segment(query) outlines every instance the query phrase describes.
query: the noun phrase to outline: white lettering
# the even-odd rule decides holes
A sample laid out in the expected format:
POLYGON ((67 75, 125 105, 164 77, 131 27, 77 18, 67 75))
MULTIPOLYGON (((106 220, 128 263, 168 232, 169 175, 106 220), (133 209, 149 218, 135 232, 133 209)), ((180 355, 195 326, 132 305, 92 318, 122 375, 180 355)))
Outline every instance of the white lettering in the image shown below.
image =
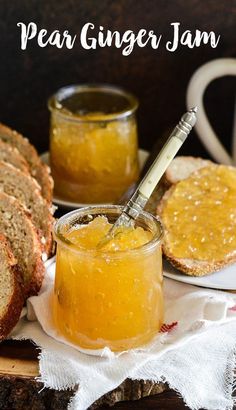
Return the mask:
POLYGON ((91 49, 96 49, 96 45, 97 43, 95 38, 89 38, 87 39, 87 33, 89 28, 91 28, 93 30, 95 26, 91 23, 86 23, 83 27, 81 31, 80 40, 81 44, 83 48, 88 50, 91 49), (90 44, 89 44, 87 40, 89 40, 90 40, 90 44))
POLYGON ((94 30, 95 26, 91 23, 86 23, 83 27, 81 31, 81 43, 82 47, 88 50, 91 49, 96 49, 97 46, 101 47, 101 48, 114 46, 116 48, 120 48, 124 46, 122 50, 122 55, 126 56, 130 55, 133 51, 136 42, 139 47, 144 47, 150 42, 152 48, 157 49, 159 46, 162 36, 157 37, 152 30, 148 32, 144 29, 140 29, 136 35, 132 30, 127 30, 122 34, 118 31, 104 30, 103 26, 99 26, 99 31, 97 37, 88 37, 88 30, 90 29, 94 30))
POLYGON ((180 43, 183 45, 185 45, 189 47, 189 48, 193 48, 194 46, 194 40, 192 43, 192 34, 190 30, 186 30, 181 36, 180 43))
POLYGON ((159 35, 158 38, 154 33, 152 29, 149 33, 149 36, 151 40, 151 47, 154 49, 158 49, 159 47, 162 36, 163 35, 159 35))
POLYGON ((45 29, 41 29, 39 32, 37 42, 38 40, 38 45, 41 47, 46 47, 48 43, 48 40, 44 42, 43 43, 43 39, 47 34, 47 30, 45 29))
POLYGON ((73 38, 69 33, 68 30, 65 30, 63 34, 66 45, 66 46, 68 49, 72 49, 75 43, 76 37, 77 37, 75 34, 73 38))
POLYGON ((178 45, 179 37, 179 29, 180 23, 178 22, 174 23, 171 23, 171 26, 173 26, 174 30, 173 42, 169 41, 166 44, 166 49, 171 52, 173 52, 177 49, 178 45))
POLYGON ((123 35, 122 39, 122 43, 128 43, 128 45, 122 50, 122 54, 123 56, 127 56, 131 54, 133 50, 134 46, 136 42, 136 38, 134 32, 130 30, 127 30, 123 35))
POLYGON ((36 37, 37 39, 38 46, 42 48, 46 47, 48 45, 55 46, 58 48, 62 48, 65 42, 67 49, 72 49, 74 45, 76 38, 76 34, 73 38, 66 29, 62 34, 58 30, 54 30, 50 35, 46 29, 42 29, 38 32, 36 23, 30 22, 27 27, 24 23, 19 22, 16 26, 21 27, 21 49, 26 51, 28 40, 31 40, 36 37))
MULTIPOLYGON (((136 34, 131 30, 126 30, 123 34, 118 31, 105 30, 103 26, 99 26, 99 31, 96 30, 96 35, 92 36, 91 32, 95 33, 95 25, 89 21, 82 27, 80 35, 80 42, 82 47, 87 50, 96 49, 98 46, 102 48, 113 46, 121 50, 123 56, 128 56, 133 52, 135 45, 142 48, 148 45, 153 49, 158 49, 162 39, 162 35, 155 34, 153 30, 148 31, 145 29, 140 29, 136 34)), ((44 28, 39 30, 34 21, 27 24, 18 21, 17 25, 21 30, 21 49, 26 51, 29 40, 35 39, 39 47, 43 48, 49 45, 54 46, 60 49, 65 46, 68 49, 73 49, 77 36, 71 36, 66 29, 62 34, 59 30, 55 30, 50 33, 44 28)), ((186 30, 180 33, 180 22, 174 22, 169 25, 173 27, 172 39, 166 42, 165 46, 167 51, 172 52, 176 51, 180 45, 185 46, 191 49, 204 45, 209 44, 212 48, 216 48, 220 39, 220 35, 217 36, 213 31, 207 32, 196 29, 194 33, 190 30, 186 30)))
POLYGON ((16 26, 21 27, 21 48, 22 50, 26 50, 27 46, 27 42, 35 37, 37 33, 37 26, 36 24, 32 22, 27 25, 21 22, 18 22, 16 26))
POLYGON ((213 31, 210 31, 209 33, 205 31, 195 30, 195 33, 193 33, 189 30, 184 31, 181 36, 179 31, 180 27, 180 23, 176 22, 177 23, 171 23, 171 27, 172 25, 174 30, 173 33, 173 37, 172 41, 168 41, 166 44, 166 49, 171 52, 172 52, 176 51, 179 46, 179 45, 183 45, 188 47, 188 48, 192 49, 195 47, 199 47, 203 44, 210 44, 211 48, 216 48, 218 44, 220 39, 220 34, 217 38, 216 35, 213 31))
POLYGON ((103 32, 104 28, 101 26, 100 25, 100 30, 98 34, 98 45, 103 48, 104 47, 111 47, 113 43, 113 39, 116 48, 120 48, 121 47, 121 43, 120 34, 118 31, 111 32, 110 30, 107 30, 106 37, 105 34, 103 32))
POLYGON ((210 40, 210 44, 212 48, 216 48, 218 44, 220 39, 220 35, 216 38, 215 32, 211 31, 208 33, 204 31, 202 33, 200 30, 196 30, 196 33, 194 45, 197 47, 198 47, 202 44, 200 43, 207 44, 208 44, 210 40))

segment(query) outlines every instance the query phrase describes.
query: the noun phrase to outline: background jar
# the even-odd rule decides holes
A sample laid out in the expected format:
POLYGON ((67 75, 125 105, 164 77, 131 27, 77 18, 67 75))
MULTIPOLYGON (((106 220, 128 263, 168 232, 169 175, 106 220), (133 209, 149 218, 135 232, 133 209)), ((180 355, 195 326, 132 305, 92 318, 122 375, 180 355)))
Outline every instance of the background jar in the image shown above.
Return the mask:
POLYGON ((53 310, 55 325, 66 338, 84 348, 97 349, 107 346, 114 350, 121 351, 139 346, 149 341, 160 329, 163 319, 162 264, 161 246, 162 230, 160 222, 153 216, 145 212, 141 213, 135 224, 152 233, 151 240, 140 247, 124 251, 110 252, 99 249, 92 250, 80 249, 66 239, 66 233, 85 225, 98 216, 105 215, 110 223, 114 223, 123 209, 117 206, 106 206, 98 207, 94 206, 80 209, 69 213, 59 219, 55 226, 55 238, 57 242, 56 271, 53 310))
POLYGON ((48 105, 51 112, 50 141, 50 162, 55 183, 55 193, 65 199, 82 203, 115 203, 128 188, 137 180, 139 172, 138 155, 137 127, 135 113, 138 106, 137 99, 132 95, 117 87, 105 85, 76 85, 62 88, 53 96, 49 100, 48 105))

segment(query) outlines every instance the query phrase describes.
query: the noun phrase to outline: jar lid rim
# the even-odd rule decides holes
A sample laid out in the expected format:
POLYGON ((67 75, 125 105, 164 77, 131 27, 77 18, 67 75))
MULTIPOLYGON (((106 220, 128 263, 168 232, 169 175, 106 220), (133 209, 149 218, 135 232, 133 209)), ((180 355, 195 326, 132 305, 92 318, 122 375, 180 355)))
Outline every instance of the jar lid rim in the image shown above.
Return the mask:
POLYGON ((126 118, 135 113, 139 105, 138 99, 131 93, 125 90, 124 88, 109 84, 95 83, 89 83, 87 84, 75 84, 66 86, 61 88, 54 94, 48 99, 48 106, 49 110, 54 112, 58 115, 65 118, 70 121, 85 123, 89 122, 90 123, 108 122, 126 118), (66 112, 61 110, 62 106, 61 105, 62 100, 75 94, 83 93, 84 92, 100 92, 123 96, 125 98, 129 101, 130 107, 127 109, 121 110, 114 113, 107 114, 103 114, 99 115, 99 119, 85 118, 81 114, 80 116, 70 112, 71 111, 66 112))
MULTIPOLYGON (((74 251, 79 254, 91 254, 89 255, 97 254, 98 251, 95 249, 87 250, 89 249, 80 249, 74 244, 64 237, 60 230, 61 225, 65 223, 67 219, 72 220, 77 214, 81 214, 83 213, 88 215, 97 209, 99 214, 99 210, 104 210, 104 212, 110 210, 116 210, 117 213, 122 211, 123 207, 116 205, 103 205, 100 207, 95 205, 82 208, 72 211, 64 215, 55 222, 54 229, 54 237, 57 243, 61 243, 64 247, 68 247, 69 249, 74 251)), ((163 236, 163 230, 162 225, 160 220, 148 212, 142 211, 141 215, 146 218, 152 221, 156 226, 156 231, 150 241, 139 247, 126 250, 116 251, 103 251, 99 249, 99 255, 103 256, 107 255, 113 258, 122 257, 127 254, 132 255, 138 254, 141 252, 149 252, 151 249, 159 244, 161 244, 163 236)))

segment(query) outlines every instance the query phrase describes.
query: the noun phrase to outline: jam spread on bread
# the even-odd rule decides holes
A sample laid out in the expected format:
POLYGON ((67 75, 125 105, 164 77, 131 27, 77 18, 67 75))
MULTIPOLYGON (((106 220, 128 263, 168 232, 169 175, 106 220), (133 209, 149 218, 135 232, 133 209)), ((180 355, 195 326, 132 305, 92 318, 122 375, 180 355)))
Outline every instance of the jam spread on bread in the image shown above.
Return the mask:
POLYGON ((166 201, 162 211, 162 219, 165 229, 165 240, 168 244, 171 254, 178 258, 184 258, 205 261, 219 261, 236 254, 236 169, 225 165, 213 165, 201 169, 189 176, 188 178, 177 183, 172 192, 166 201))

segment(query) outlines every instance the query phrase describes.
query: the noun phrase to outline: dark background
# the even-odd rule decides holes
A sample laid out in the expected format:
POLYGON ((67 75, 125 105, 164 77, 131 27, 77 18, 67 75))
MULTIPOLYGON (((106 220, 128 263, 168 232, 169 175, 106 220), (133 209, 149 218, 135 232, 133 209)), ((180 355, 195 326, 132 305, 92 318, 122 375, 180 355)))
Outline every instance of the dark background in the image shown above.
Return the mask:
MULTIPOLYGON (((207 61, 222 57, 236 57, 236 0, 171 0, 81 0, 50 0, 46 1, 32 0, 0 0, 0 120, 28 137, 41 152, 48 148, 48 137, 49 115, 46 104, 48 97, 62 86, 74 83, 95 82, 105 82, 120 85, 133 92, 141 100, 138 115, 140 145, 149 150, 156 141, 161 145, 167 130, 178 121, 185 108, 185 95, 188 82, 195 69, 207 61), (131 55, 124 57, 119 49, 107 48, 87 51, 80 47, 79 36, 82 26, 88 22, 93 22, 96 26, 103 25, 105 29, 124 31, 130 29, 137 31, 142 28, 162 34, 164 41, 160 49, 154 50, 149 46, 135 49, 131 55), (50 32, 56 29, 63 31, 67 29, 73 34, 77 34, 77 42, 72 50, 53 47, 39 48, 35 40, 31 41, 25 52, 20 49, 20 29, 15 25, 20 21, 26 23, 33 21, 37 24, 39 29, 45 28, 50 32), (183 30, 191 29, 212 30, 221 35, 221 39, 217 49, 212 49, 208 44, 191 50, 183 46, 174 53, 167 52, 164 48, 164 44, 171 36, 170 23, 180 21, 183 30)), ((212 123, 225 145, 229 148, 230 144, 236 84, 235 79, 230 77, 217 80, 208 87, 205 100, 207 112, 212 123)), ((194 132, 183 148, 183 152, 195 155, 204 155, 204 150, 194 132)))

